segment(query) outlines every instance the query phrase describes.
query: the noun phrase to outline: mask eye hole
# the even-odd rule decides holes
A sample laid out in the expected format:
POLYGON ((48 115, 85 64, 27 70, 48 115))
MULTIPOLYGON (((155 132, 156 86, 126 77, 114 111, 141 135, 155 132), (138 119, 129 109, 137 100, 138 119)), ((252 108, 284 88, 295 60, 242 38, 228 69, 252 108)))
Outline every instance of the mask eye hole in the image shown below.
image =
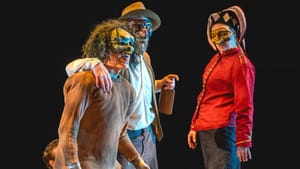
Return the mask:
POLYGON ((210 34, 211 40, 214 43, 218 43, 222 42, 227 41, 229 40, 231 35, 232 35, 232 32, 225 29, 218 29, 211 31, 211 36, 210 34))

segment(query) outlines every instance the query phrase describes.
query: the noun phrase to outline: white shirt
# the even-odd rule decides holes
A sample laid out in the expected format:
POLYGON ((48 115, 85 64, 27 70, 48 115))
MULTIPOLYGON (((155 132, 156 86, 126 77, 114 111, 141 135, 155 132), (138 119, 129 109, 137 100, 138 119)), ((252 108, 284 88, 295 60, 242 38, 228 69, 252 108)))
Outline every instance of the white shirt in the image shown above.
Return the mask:
POLYGON ((153 85, 150 78, 149 73, 146 67, 145 62, 143 57, 141 57, 141 63, 135 67, 129 67, 130 76, 130 80, 132 85, 136 92, 137 96, 137 102, 136 107, 133 114, 130 118, 129 124, 128 127, 129 130, 137 130, 148 127, 153 121, 155 117, 155 114, 151 111, 152 105, 151 106, 152 96, 152 85, 153 85))

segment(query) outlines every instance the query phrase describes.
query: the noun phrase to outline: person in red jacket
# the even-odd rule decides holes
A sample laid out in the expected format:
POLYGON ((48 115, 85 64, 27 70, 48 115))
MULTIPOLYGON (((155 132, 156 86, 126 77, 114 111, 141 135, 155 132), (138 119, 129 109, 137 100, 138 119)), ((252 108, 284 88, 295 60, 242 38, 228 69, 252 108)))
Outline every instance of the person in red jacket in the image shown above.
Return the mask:
POLYGON ((197 104, 191 121, 190 128, 187 138, 189 148, 195 149, 199 141, 202 151, 204 163, 206 169, 240 169, 240 162, 245 162, 251 159, 252 135, 253 122, 254 102, 255 68, 247 56, 245 45, 246 19, 243 10, 238 6, 232 6, 222 10, 211 14, 208 19, 207 31, 208 41, 211 46, 216 53, 206 66, 202 78, 202 89, 197 98, 197 104))

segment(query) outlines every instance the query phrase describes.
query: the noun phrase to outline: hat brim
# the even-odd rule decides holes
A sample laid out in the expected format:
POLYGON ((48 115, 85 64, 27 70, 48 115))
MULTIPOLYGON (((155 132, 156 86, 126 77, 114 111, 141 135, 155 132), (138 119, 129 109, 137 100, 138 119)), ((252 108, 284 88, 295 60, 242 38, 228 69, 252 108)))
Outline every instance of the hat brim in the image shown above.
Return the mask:
POLYGON ((148 9, 139 9, 141 10, 136 10, 129 12, 123 16, 120 17, 120 19, 127 19, 125 20, 133 18, 146 17, 150 19, 151 19, 152 23, 152 30, 154 31, 159 28, 159 27, 161 23, 160 17, 155 13, 152 11, 148 9))

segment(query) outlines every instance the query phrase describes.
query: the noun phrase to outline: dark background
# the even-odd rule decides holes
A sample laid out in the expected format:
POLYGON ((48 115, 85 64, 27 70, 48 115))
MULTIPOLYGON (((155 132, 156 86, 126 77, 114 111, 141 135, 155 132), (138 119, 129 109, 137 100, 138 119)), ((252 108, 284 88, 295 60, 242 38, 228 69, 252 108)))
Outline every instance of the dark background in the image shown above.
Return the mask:
MULTIPOLYGON (((206 28, 207 18, 210 13, 236 4, 241 6, 245 11, 248 23, 248 28, 246 36, 246 45, 249 56, 256 67, 257 72, 255 94, 255 107, 253 137, 253 159, 247 163, 243 164, 243 169, 265 168, 290 168, 298 164, 299 141, 298 137, 299 129, 299 65, 298 60, 299 28, 298 24, 299 16, 299 10, 293 0, 277 1, 263 1, 243 0, 239 1, 213 0, 194 0, 172 1, 144 0, 145 6, 160 14, 162 25, 153 35, 150 42, 149 51, 157 78, 161 78, 168 73, 178 73, 181 79, 176 85, 176 99, 172 116, 161 116, 165 134, 163 141, 157 144, 160 169, 201 169, 203 164, 200 149, 193 151, 189 149, 186 141, 189 125, 200 89, 202 72, 213 53, 206 40, 206 28)), ((63 106, 62 88, 66 78, 65 65, 80 56, 81 47, 93 26, 104 19, 112 17, 119 17, 122 9, 133 1, 117 0, 53 1, 36 1, 10 1, 5 4, 1 4, 1 63, 2 109, 1 120, 2 146, 1 150, 2 154, 3 166, 11 166, 8 168, 24 168, 39 169, 46 168, 41 159, 42 151, 48 142, 57 137, 57 129, 63 106)))

